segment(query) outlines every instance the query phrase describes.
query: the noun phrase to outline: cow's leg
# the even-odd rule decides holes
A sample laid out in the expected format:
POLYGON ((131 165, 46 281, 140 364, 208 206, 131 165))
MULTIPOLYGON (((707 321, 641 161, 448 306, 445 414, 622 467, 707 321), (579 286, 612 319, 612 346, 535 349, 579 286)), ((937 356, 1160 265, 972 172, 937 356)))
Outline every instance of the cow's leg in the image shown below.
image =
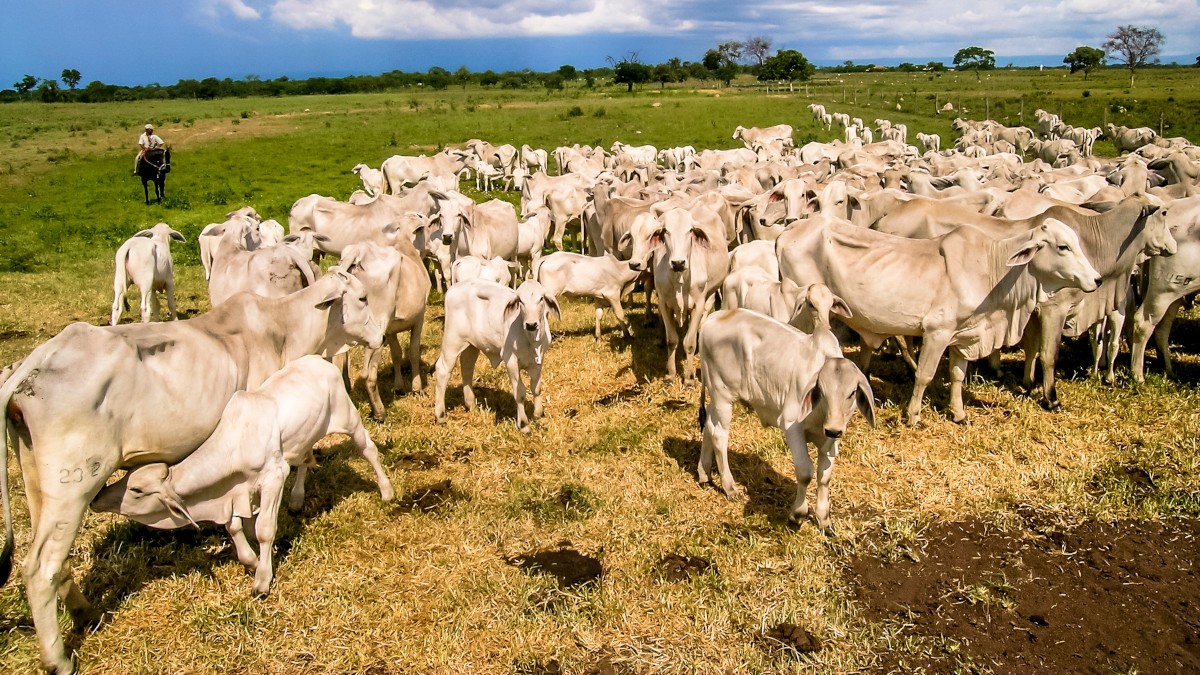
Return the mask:
POLYGON ((1039 348, 1042 373, 1042 395, 1040 403, 1047 410, 1054 411, 1061 409, 1061 404, 1058 399, 1056 387, 1056 362, 1062 339, 1062 328, 1066 319, 1060 313, 1042 316, 1040 331, 1040 343, 1039 348))
POLYGON ((859 334, 862 344, 859 354, 858 365, 864 374, 869 374, 872 360, 874 354, 886 340, 886 337, 872 333, 860 331, 855 331, 859 334))
POLYGON ((815 516, 818 526, 825 535, 833 535, 832 519, 830 515, 831 507, 831 500, 830 487, 834 463, 838 450, 839 440, 826 437, 823 433, 809 439, 818 449, 817 486, 817 494, 815 516))
POLYGON ((463 381, 463 391, 464 405, 468 411, 474 411, 476 402, 473 386, 474 372, 480 352, 480 350, 472 346, 468 346, 462 353, 459 359, 460 365, 460 370, 463 381))
MULTIPOLYGON (((383 350, 382 346, 374 349, 365 346, 364 357, 363 373, 373 418, 380 423, 386 420, 386 409, 379 394, 378 383, 378 376, 379 364, 383 350)), ((399 370, 399 364, 394 358, 398 350, 392 349, 394 368, 399 370)), ((387 338, 389 343, 395 339, 395 334, 389 334, 387 338)))
POLYGON ((357 411, 348 397, 345 397, 343 406, 335 412, 334 423, 330 430, 348 434, 372 469, 383 500, 390 501, 394 498, 394 490, 391 482, 380 463, 378 449, 362 424, 357 411))
POLYGON ((660 300, 660 312, 662 315, 666 341, 666 369, 668 379, 673 379, 677 376, 676 369, 676 363, 680 337, 679 333, 680 329, 676 321, 674 314, 663 307, 660 300))
POLYGON ((1119 348, 1121 336, 1124 329, 1125 315, 1124 311, 1112 311, 1106 321, 1107 331, 1104 335, 1103 353, 1106 361, 1106 370, 1103 378, 1106 383, 1111 384, 1115 381, 1115 363, 1119 348))
POLYGON ((234 515, 226 526, 227 531, 231 538, 239 561, 247 570, 254 571, 259 562, 257 553, 251 548, 245 534, 243 519, 234 515))
POLYGON ((1022 381, 1022 387, 1029 396, 1041 396, 1042 392, 1036 390, 1035 379, 1037 366, 1039 361, 1041 338, 1040 321, 1036 316, 1031 319, 1022 335, 1020 342, 1025 357, 1022 381))
POLYGON ((922 403, 925 391, 933 379, 942 356, 948 346, 949 340, 946 336, 926 334, 924 342, 919 357, 913 392, 906 410, 907 421, 910 426, 916 426, 920 423, 922 403))
POLYGON ((175 286, 173 277, 167 280, 165 286, 165 291, 170 321, 178 319, 175 295, 175 286))
POLYGON ((526 393, 526 388, 522 380, 520 367, 515 356, 509 358, 506 365, 508 372, 515 402, 516 412, 516 422, 519 430, 527 435, 531 430, 525 407, 526 393))
POLYGON ((604 310, 604 302, 598 299, 594 301, 594 339, 599 340, 601 337, 601 320, 604 310))
POLYGON ((126 298, 126 290, 118 288, 117 285, 114 285, 114 301, 112 307, 110 320, 110 325, 114 326, 118 324, 123 311, 126 298))
POLYGON ((1182 306, 1184 298, 1177 298, 1166 311, 1154 332, 1157 353, 1165 374, 1169 378, 1174 378, 1173 367, 1170 354, 1169 337, 1174 322, 1182 306))
MULTIPOLYGON (((421 362, 421 337, 423 332, 424 314, 423 311, 409 331, 408 355, 410 366, 411 387, 409 391, 418 392, 424 390, 424 375, 421 362)), ((397 378, 400 372, 396 370, 397 378)))
POLYGON ((139 306, 142 323, 149 323, 156 313, 154 311, 154 292, 152 288, 139 288, 140 294, 140 299, 139 306))
MULTIPOLYGON (((700 322, 707 313, 707 306, 698 307, 689 315, 683 340, 683 382, 690 385, 695 379, 694 357, 698 349, 698 334, 700 322)), ((710 296, 709 301, 715 301, 715 296, 710 296)))
POLYGON ((1132 335, 1130 341, 1131 363, 1131 373, 1135 382, 1144 382, 1144 356, 1146 347, 1152 334, 1157 334, 1156 330, 1167 315, 1176 310, 1181 301, 1176 295, 1157 294, 1147 298, 1139 309, 1133 314, 1132 335))
POLYGON ((43 501, 23 570, 26 593, 37 635, 42 665, 52 673, 70 673, 74 671, 71 659, 67 656, 57 620, 57 599, 60 594, 75 600, 74 582, 67 579, 71 569, 66 563, 72 544, 78 532, 86 507, 102 486, 111 471, 99 471, 97 476, 92 476, 85 466, 60 469, 58 474, 45 477, 56 482, 53 491, 42 489, 43 501))
POLYGON ((533 398, 533 419, 539 419, 544 416, 542 392, 542 364, 533 364, 528 369, 530 380, 529 389, 533 398))
POLYGON ((965 410, 963 387, 966 377, 968 362, 966 358, 952 350, 949 359, 949 377, 950 381, 949 402, 952 421, 959 424, 966 424, 968 420, 965 410))
POLYGON ((289 511, 298 512, 302 509, 305 492, 305 482, 309 468, 317 468, 315 454, 311 448, 305 462, 296 467, 296 475, 291 493, 290 494, 288 507, 289 511))
POLYGON ((255 533, 259 546, 259 557, 252 592, 253 597, 264 597, 268 594, 273 577, 273 545, 277 533, 279 508, 281 503, 285 480, 289 471, 287 463, 280 457, 264 466, 259 478, 260 496, 260 509, 255 520, 255 533))
POLYGON ((353 390, 350 374, 349 351, 343 351, 334 355, 330 359, 331 363, 341 372, 342 376, 343 385, 348 392, 353 390))
POLYGON ((732 401, 720 400, 714 396, 706 406, 708 413, 704 426, 700 458, 697 469, 698 481, 702 484, 710 481, 709 469, 715 456, 722 491, 728 498, 735 499, 744 495, 744 490, 734 482, 728 463, 728 451, 729 431, 733 405, 732 401))
POLYGON ((609 303, 625 337, 631 337, 631 329, 630 324, 625 315, 620 296, 616 296, 608 299, 609 303))
POLYGON ((797 487, 797 493, 789 517, 789 521, 799 524, 800 519, 808 516, 810 511, 807 499, 807 491, 813 476, 813 465, 808 451, 806 434, 801 423, 795 422, 783 430, 786 442, 793 458, 797 487))

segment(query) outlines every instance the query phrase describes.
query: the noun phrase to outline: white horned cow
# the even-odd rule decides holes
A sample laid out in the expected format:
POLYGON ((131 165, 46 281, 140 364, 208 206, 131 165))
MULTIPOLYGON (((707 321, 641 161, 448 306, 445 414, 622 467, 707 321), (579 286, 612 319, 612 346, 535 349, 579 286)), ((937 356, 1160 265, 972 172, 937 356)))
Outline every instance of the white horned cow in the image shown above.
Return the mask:
POLYGON ((868 379, 850 360, 843 358, 839 343, 829 329, 828 314, 840 301, 825 287, 818 284, 806 289, 814 329, 812 335, 746 309, 722 310, 708 317, 700 331, 700 345, 702 386, 700 419, 703 435, 697 474, 701 484, 710 482, 710 469, 715 455, 722 491, 732 499, 743 494, 733 479, 727 457, 730 426, 734 404, 739 401, 749 404, 763 424, 781 429, 794 459, 798 492, 788 519, 794 522, 809 515, 807 489, 815 471, 806 444, 811 443, 818 448, 818 484, 815 514, 818 526, 826 533, 832 532, 829 489, 838 445, 855 411, 860 410, 870 425, 875 425, 874 398, 868 379))
MULTIPOLYGON (((422 391, 423 373, 420 357, 421 340, 431 282, 420 255, 410 243, 401 238, 390 248, 367 242, 347 246, 343 251, 342 266, 364 284, 376 322, 383 327, 393 363, 393 393, 400 393, 403 380, 401 364, 403 360, 399 340, 399 333, 408 332, 408 361, 410 369, 410 391, 422 391)), ((382 350, 367 346, 363 356, 363 373, 373 416, 377 421, 383 421, 387 415, 378 388, 378 374, 382 350)))
POLYGON ((384 193, 386 185, 386 180, 382 170, 378 169, 374 169, 365 164, 361 163, 353 167, 352 172, 359 177, 363 185, 363 188, 369 196, 374 197, 384 193))
POLYGON ((656 249, 653 273, 659 311, 663 320, 667 346, 666 370, 668 378, 676 377, 676 362, 682 359, 682 379, 686 383, 694 379, 694 365, 692 361, 696 348, 696 339, 701 321, 714 307, 716 295, 728 271, 729 256, 720 219, 710 211, 698 209, 698 215, 682 208, 673 208, 662 214, 660 228, 652 236, 651 247, 656 249))
POLYGON ((1051 219, 1031 231, 998 240, 973 227, 963 227, 936 239, 914 240, 862 228, 840 219, 816 216, 803 227, 786 231, 777 241, 781 275, 802 286, 822 282, 843 299, 854 315, 843 321, 860 334, 866 346, 864 368, 869 362, 869 356, 888 336, 924 336, 913 392, 906 410, 909 425, 919 424, 923 394, 933 377, 943 353, 950 349, 950 413, 955 422, 966 422, 962 391, 968 361, 986 357, 999 348, 1016 344, 1039 298, 1063 288, 1078 288, 1088 292, 1096 290, 1102 278, 1083 253, 1077 234, 1061 222, 1051 219))
POLYGON ((594 337, 598 340, 601 336, 601 319, 605 306, 611 307, 624 335, 630 335, 630 328, 624 312, 621 298, 628 293, 641 273, 629 267, 627 263, 619 260, 609 251, 600 256, 588 256, 570 252, 558 251, 543 257, 534 267, 534 278, 541 284, 547 295, 555 297, 567 296, 592 298, 595 303, 595 322, 594 337))
POLYGON ((294 247, 284 244, 247 251, 244 245, 246 237, 244 229, 251 226, 245 221, 233 220, 213 232, 222 235, 215 249, 208 286, 211 305, 215 307, 240 292, 247 291, 266 297, 283 297, 315 282, 311 260, 294 247))
POLYGON ((535 281, 525 281, 515 290, 490 281, 470 280, 450 287, 444 296, 445 318, 441 352, 435 364, 435 421, 442 424, 446 419, 445 396, 450 374, 455 361, 459 361, 463 385, 463 399, 467 410, 474 410, 475 399, 472 383, 477 359, 482 352, 494 367, 504 364, 508 372, 516 405, 517 426, 522 433, 529 433, 531 428, 525 408, 526 388, 521 378, 521 370, 528 371, 533 404, 533 418, 540 418, 543 413, 541 372, 551 343, 548 315, 561 316, 558 302, 535 281))
POLYGON ((312 354, 289 363, 254 390, 235 392, 225 407, 215 430, 203 444, 177 464, 155 463, 138 466, 112 485, 104 487, 90 503, 95 511, 118 513, 156 529, 176 529, 208 521, 225 526, 233 541, 239 562, 254 573, 252 596, 267 596, 273 577, 273 548, 286 480, 293 466, 300 469, 291 493, 289 508, 297 511, 303 503, 305 469, 312 460, 314 444, 331 433, 347 433, 372 468, 384 502, 394 498, 393 486, 379 462, 378 449, 363 427, 358 411, 344 388, 338 368, 322 358, 312 354), (252 528, 260 550, 257 555, 248 543, 245 527, 252 528))
MULTIPOLYGON (((116 469, 156 462, 177 463, 210 437, 234 392, 256 387, 289 362, 309 354, 331 352, 356 340, 378 347, 383 331, 372 319, 361 282, 336 267, 310 287, 279 300, 243 294, 193 319, 173 322, 100 327, 74 322, 28 355, 0 389, 0 438, 16 442, 32 523, 31 542, 22 573, 44 667, 56 673, 74 672, 58 628, 56 601, 60 596, 76 616, 87 617, 91 608, 73 580, 67 558, 89 503, 116 469)), ((0 583, 6 581, 11 565, 13 534, 6 470, 0 470, 0 483, 6 524, 6 544, 0 556, 0 583)))
POLYGON ((747 128, 739 125, 735 128, 732 138, 742 140, 746 148, 753 149, 754 143, 763 143, 778 139, 784 141, 790 146, 793 141, 793 127, 786 124, 781 124, 763 128, 753 127, 747 128))
POLYGON ((157 296, 159 292, 165 293, 170 319, 177 319, 174 291, 174 266, 170 251, 170 241, 186 242, 183 235, 165 223, 159 223, 151 228, 140 231, 121 245, 115 256, 114 297, 111 314, 111 325, 116 326, 126 306, 126 293, 130 281, 139 288, 140 296, 140 309, 143 323, 159 317, 159 304, 157 296))

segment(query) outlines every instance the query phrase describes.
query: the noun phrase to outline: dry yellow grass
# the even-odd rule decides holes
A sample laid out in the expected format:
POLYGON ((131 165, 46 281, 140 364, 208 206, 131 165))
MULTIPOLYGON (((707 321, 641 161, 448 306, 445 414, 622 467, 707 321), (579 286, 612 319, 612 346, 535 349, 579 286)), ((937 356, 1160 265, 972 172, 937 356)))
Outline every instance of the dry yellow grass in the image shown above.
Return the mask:
MULTIPOLYGON (((910 386, 900 367, 884 361, 873 383, 881 403, 876 430, 856 419, 844 443, 833 480, 836 538, 825 538, 810 524, 794 529, 784 523, 794 488, 792 463, 779 434, 743 412, 735 418, 731 448, 734 475, 749 490, 746 501, 731 501, 693 479, 699 444, 696 390, 664 380, 660 327, 641 327, 634 341, 619 340, 610 316, 600 342, 590 337, 591 304, 567 302, 546 369, 547 415, 527 438, 517 432, 506 374, 499 370, 479 370, 479 410, 462 409, 457 369, 451 378, 449 423, 434 426, 430 393, 398 397, 383 424, 368 423, 400 495, 393 505, 380 501, 365 463, 335 437, 327 440, 302 514, 282 516, 276 586, 263 602, 249 599, 250 578, 237 562, 222 530, 158 533, 109 515, 91 514, 75 551, 75 574, 109 617, 99 629, 75 639, 84 673, 530 673, 554 659, 567 672, 584 672, 605 657, 621 672, 854 672, 870 667, 875 654, 888 647, 888 628, 861 620, 842 570, 849 556, 868 549, 896 555, 918 539, 926 523, 975 516, 1010 524, 1019 505, 1060 520, 1146 518, 1196 511, 1198 400, 1192 389, 1155 381, 1143 387, 1106 388, 1087 381, 1063 381, 1065 411, 1052 415, 998 385, 978 380, 971 385, 973 425, 954 426, 940 414, 945 389, 935 388, 935 410, 918 430, 899 425, 899 406, 910 386), (601 559, 605 573, 599 582, 571 590, 505 562, 516 555, 567 545, 601 559), (1134 502, 1094 489, 1109 467, 1132 462, 1155 473, 1161 500, 1134 502), (821 639, 824 649, 808 655, 765 647, 755 634, 781 621, 804 625, 821 639), (656 566, 670 552, 707 558, 716 568, 682 582, 665 582, 656 566)), ((0 592, 5 628, 0 640, 0 670, 29 673, 36 663, 36 646, 18 583, 0 592)), ((440 307, 432 306, 422 359, 430 367, 440 345, 440 307)), ((70 317, 97 299, 85 294, 46 311, 70 317)), ((196 295, 185 295, 184 309, 200 309, 196 295)), ((17 514, 18 531, 27 536, 26 515, 17 514)), ((79 318, 98 320, 104 304, 79 318)), ((183 285, 200 283, 189 268, 183 285)))

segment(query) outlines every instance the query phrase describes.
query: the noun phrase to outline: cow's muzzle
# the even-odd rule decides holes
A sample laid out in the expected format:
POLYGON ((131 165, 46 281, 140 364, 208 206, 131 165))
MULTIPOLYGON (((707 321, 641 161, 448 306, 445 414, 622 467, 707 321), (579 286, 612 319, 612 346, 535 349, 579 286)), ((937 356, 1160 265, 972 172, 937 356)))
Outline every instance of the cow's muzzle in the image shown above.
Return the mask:
POLYGON ((835 429, 825 428, 824 433, 828 438, 835 439, 839 439, 844 435, 844 430, 839 429, 835 429))

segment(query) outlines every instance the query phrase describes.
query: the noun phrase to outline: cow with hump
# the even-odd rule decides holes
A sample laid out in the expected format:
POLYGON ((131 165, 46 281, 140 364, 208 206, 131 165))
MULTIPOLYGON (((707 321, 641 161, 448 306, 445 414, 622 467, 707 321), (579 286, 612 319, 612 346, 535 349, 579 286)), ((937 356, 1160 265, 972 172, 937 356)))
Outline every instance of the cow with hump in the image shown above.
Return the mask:
POLYGON ((963 227, 935 239, 915 240, 865 229, 841 219, 818 215, 785 233, 776 241, 782 277, 802 286, 822 282, 844 300, 854 315, 843 321, 860 335, 865 345, 863 367, 869 364, 870 355, 888 336, 922 336, 923 340, 913 393, 906 410, 909 425, 919 424, 924 391, 930 383, 943 353, 950 349, 950 415, 955 422, 966 422, 962 393, 967 361, 982 358, 1001 348, 1017 344, 1038 301, 1063 288, 1077 288, 1089 293, 1097 289, 1102 278, 1085 256, 1076 233, 1060 221, 1049 219, 1033 230, 998 240, 973 227, 963 227))
MULTIPOLYGON (((311 286, 281 299, 268 299, 244 292, 207 313, 185 321, 99 327, 76 322, 34 350, 0 387, 0 438, 15 440, 32 522, 32 538, 22 573, 44 667, 57 674, 74 672, 57 625, 57 600, 60 596, 79 622, 91 619, 91 607, 74 582, 67 559, 89 503, 116 470, 156 462, 177 463, 211 436, 229 399, 237 392, 258 386, 287 363, 309 354, 331 353, 354 341, 378 348, 383 338, 382 328, 373 320, 362 283, 337 267, 311 286)), ((0 582, 6 581, 11 569, 13 534, 6 470, 0 470, 0 492, 3 496, 6 542, 0 557, 0 582)))
POLYGON ((289 363, 254 390, 235 393, 224 409, 217 427, 207 441, 176 465, 157 463, 136 467, 112 485, 104 487, 91 503, 93 510, 118 513, 158 529, 175 529, 205 521, 224 525, 232 538, 239 561, 254 573, 253 596, 267 596, 273 576, 272 553, 284 484, 291 467, 301 467, 291 494, 289 508, 297 511, 303 502, 305 466, 311 461, 314 444, 331 433, 347 433, 373 469, 383 500, 390 501, 395 493, 378 460, 378 450, 363 427, 356 408, 343 386, 339 369, 319 356, 309 355, 289 363), (243 526, 250 524, 260 547, 257 555, 249 545, 243 526))

